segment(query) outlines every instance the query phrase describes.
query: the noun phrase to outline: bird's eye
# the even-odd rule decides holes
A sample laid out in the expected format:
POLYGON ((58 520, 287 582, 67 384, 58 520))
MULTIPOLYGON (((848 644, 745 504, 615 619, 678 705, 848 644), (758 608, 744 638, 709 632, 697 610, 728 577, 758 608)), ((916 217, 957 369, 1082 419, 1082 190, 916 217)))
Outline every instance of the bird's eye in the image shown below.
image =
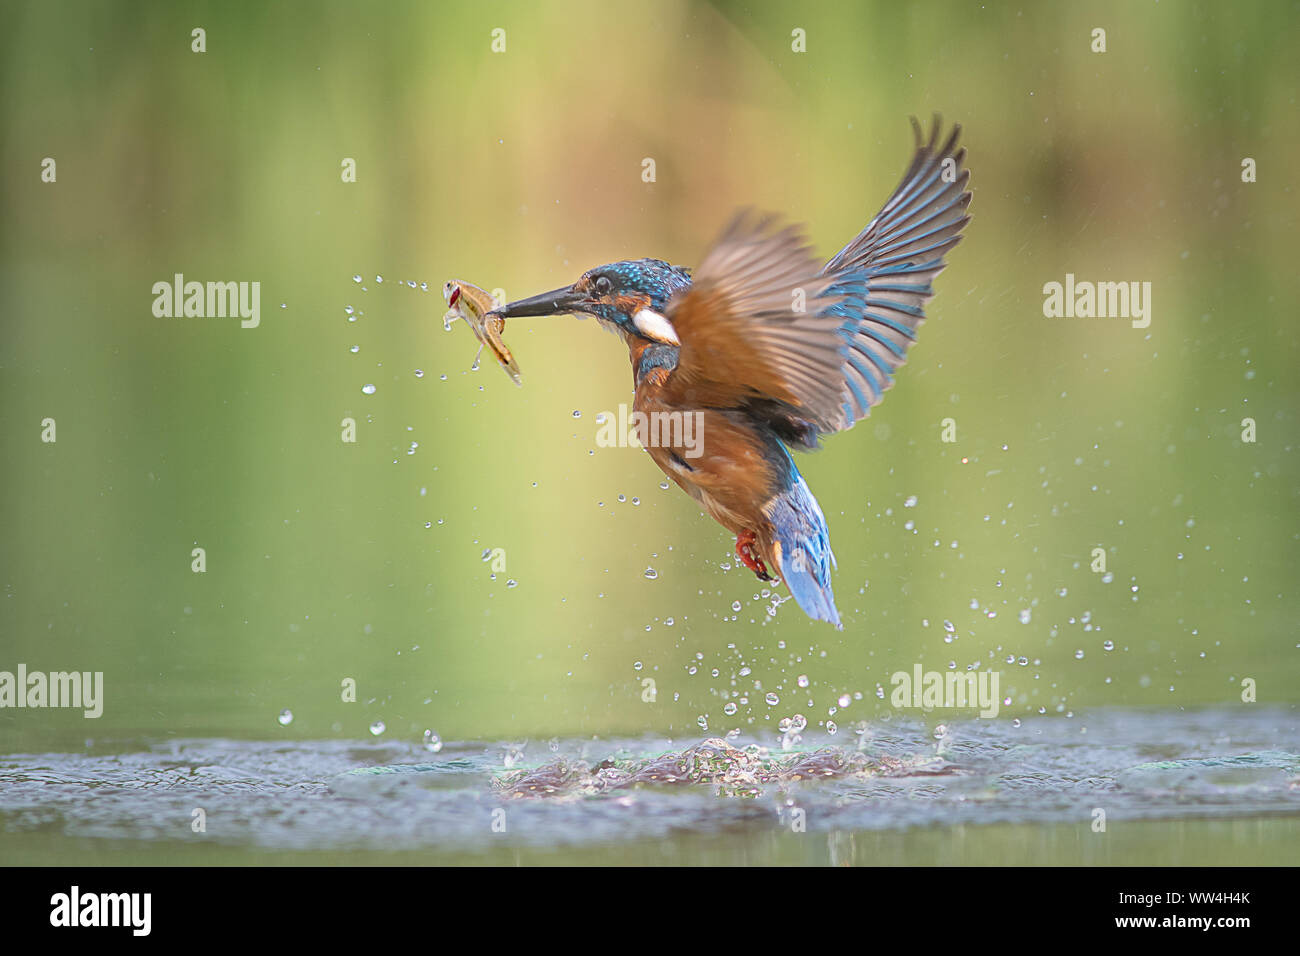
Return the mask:
POLYGON ((612 282, 607 276, 598 276, 594 281, 593 286, 596 292, 601 295, 608 294, 612 288, 612 282))

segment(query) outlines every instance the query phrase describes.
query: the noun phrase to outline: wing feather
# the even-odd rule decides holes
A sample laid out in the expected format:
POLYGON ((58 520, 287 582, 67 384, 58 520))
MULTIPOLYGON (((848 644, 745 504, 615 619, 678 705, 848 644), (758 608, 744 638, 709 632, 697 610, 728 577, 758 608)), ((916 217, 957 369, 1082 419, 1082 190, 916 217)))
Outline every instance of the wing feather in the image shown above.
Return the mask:
POLYGON ((932 281, 947 266, 944 257, 958 242, 970 217, 965 213, 972 197, 968 188, 970 173, 964 166, 966 150, 957 146, 961 126, 955 126, 940 146, 941 123, 936 116, 927 142, 913 119, 917 150, 898 187, 879 213, 858 236, 826 264, 825 272, 838 278, 830 291, 843 297, 831 310, 842 320, 842 333, 847 343, 840 410, 831 430, 845 429, 867 415, 894 383, 894 373, 901 367, 923 321, 925 304, 933 295, 932 281))
POLYGON ((840 414, 844 339, 840 333, 841 320, 829 311, 842 297, 828 292, 837 279, 824 273, 798 229, 744 211, 733 220, 693 274, 692 287, 677 294, 667 305, 667 316, 682 342, 678 362, 666 385, 670 398, 704 406, 740 407, 753 402, 773 401, 819 428, 830 427, 840 414))
POLYGON ((743 408, 769 422, 787 442, 815 446, 817 435, 849 428, 884 398, 914 341, 933 291, 932 282, 946 266, 945 256, 961 239, 971 198, 965 148, 958 148, 959 125, 941 142, 942 123, 936 116, 927 141, 914 118, 915 153, 897 188, 867 227, 824 266, 818 266, 800 230, 746 211, 736 216, 693 274, 693 284, 668 301, 666 313, 681 342, 677 365, 664 384, 665 400, 700 407, 743 408))

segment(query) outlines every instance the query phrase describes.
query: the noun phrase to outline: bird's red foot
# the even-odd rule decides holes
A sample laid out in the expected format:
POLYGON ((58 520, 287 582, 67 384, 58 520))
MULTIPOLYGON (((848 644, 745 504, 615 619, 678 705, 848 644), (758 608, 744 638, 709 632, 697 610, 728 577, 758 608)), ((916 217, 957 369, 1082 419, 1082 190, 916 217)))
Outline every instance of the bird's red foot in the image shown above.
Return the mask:
POLYGON ((737 536, 736 552, 742 562, 762 580, 767 581, 774 580, 769 573, 763 560, 757 556, 755 549, 756 533, 752 530, 745 530, 737 536))

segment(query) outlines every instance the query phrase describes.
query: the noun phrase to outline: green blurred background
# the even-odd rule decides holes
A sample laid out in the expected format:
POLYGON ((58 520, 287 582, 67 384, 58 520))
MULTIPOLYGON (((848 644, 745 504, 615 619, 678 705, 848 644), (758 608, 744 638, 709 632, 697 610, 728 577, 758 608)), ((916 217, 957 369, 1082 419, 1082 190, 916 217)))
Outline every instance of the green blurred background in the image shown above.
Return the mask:
POLYGON ((1297 632, 1297 194, 1297 4, 855 4, 106 4, 4 3, 0 265, 2 447, 0 669, 105 671, 106 713, 0 711, 0 745, 9 750, 75 745, 88 736, 368 737, 375 721, 402 740, 432 729, 446 739, 655 732, 693 736, 740 728, 766 736, 793 711, 842 726, 888 714, 889 675, 898 669, 1001 668, 1005 718, 1110 705, 1173 707, 1239 702, 1243 677, 1258 679, 1260 702, 1300 702, 1297 632), (830 522, 843 633, 807 620, 791 602, 770 619, 757 580, 730 561, 733 542, 637 450, 598 448, 596 415, 632 398, 625 350, 591 322, 548 318, 511 323, 507 337, 525 373, 522 390, 489 364, 470 372, 475 343, 463 324, 444 334, 440 283, 454 275, 517 298, 569 282, 594 264, 647 254, 693 265, 735 207, 752 204, 803 220, 828 258, 873 216, 910 158, 909 113, 962 122, 975 193, 968 239, 954 252, 900 385, 869 419, 799 461, 830 522), (1042 286, 1070 272, 1082 279, 1153 283, 1153 323, 1143 331, 1120 319, 1045 319, 1042 286), (152 286, 179 273, 198 281, 261 281, 261 327, 218 318, 155 319, 152 286), (1094 547, 1106 548, 1110 581, 1089 570, 1094 547), (1242 158, 1258 161, 1258 183, 1241 182, 1242 158), (503 573, 480 558, 488 548, 505 549, 503 573), (1091 53, 1093 27, 1107 29, 1107 53, 1091 53), (340 441, 343 418, 358 420, 357 443, 340 441), (43 418, 57 420, 57 443, 40 442, 43 418), (940 420, 952 417, 959 441, 940 442, 940 420), (207 572, 191 572, 193 547, 206 548, 207 572), (57 183, 41 182, 43 158, 57 160, 57 183), (192 28, 206 29, 206 53, 191 52, 192 28), (1245 416, 1257 421, 1258 442, 1240 440, 1245 416), (357 183, 341 181, 343 158, 356 159, 357 183), (793 29, 806 30, 807 52, 792 52, 793 29), (359 701, 339 699, 350 676, 359 701))

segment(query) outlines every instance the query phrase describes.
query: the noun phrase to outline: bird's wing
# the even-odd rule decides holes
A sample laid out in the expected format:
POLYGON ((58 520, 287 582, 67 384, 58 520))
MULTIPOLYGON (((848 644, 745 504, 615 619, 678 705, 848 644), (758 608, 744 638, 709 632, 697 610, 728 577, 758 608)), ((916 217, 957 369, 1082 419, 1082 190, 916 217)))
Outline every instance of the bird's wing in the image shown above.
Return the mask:
POLYGON ((679 361, 664 385, 666 400, 704 406, 736 407, 751 403, 775 402, 819 430, 832 430, 841 416, 845 341, 840 332, 843 318, 830 312, 843 298, 828 291, 839 279, 823 272, 800 232, 793 226, 782 227, 773 220, 742 212, 733 220, 693 274, 692 286, 674 296, 666 307, 667 318, 680 341, 679 361))
POLYGON ((970 201, 969 170, 964 169, 965 149, 956 147, 961 127, 956 125, 940 146, 941 123, 936 115, 928 140, 924 142, 919 124, 913 119, 916 142, 915 156, 894 193, 868 227, 825 265, 824 274, 837 279, 828 291, 842 299, 830 310, 842 320, 846 346, 839 409, 829 430, 845 429, 867 415, 892 385, 894 373, 902 364, 924 318, 924 304, 933 294, 932 281, 945 267, 944 257, 960 240, 960 234, 970 217, 965 213, 970 201))

